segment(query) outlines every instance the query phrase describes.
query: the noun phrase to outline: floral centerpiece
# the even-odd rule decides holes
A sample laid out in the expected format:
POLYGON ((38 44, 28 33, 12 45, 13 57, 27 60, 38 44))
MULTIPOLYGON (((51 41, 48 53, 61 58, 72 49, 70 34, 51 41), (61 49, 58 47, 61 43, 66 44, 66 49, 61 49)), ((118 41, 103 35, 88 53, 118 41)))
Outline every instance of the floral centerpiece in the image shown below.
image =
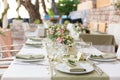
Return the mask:
POLYGON ((67 45, 69 45, 73 43, 73 39, 69 34, 69 29, 68 31, 64 25, 53 24, 55 25, 53 25, 48 27, 47 35, 49 39, 50 38, 53 42, 61 43, 67 45))
POLYGON ((47 32, 47 36, 51 41, 52 39, 53 44, 54 43, 56 44, 51 47, 55 48, 55 49, 54 49, 55 54, 59 53, 59 51, 61 55, 63 52, 63 55, 76 55, 77 53, 77 49, 75 45, 74 44, 74 40, 72 36, 70 36, 69 31, 66 27, 65 25, 54 24, 54 25, 48 27, 47 32), (56 50, 56 47, 58 48, 56 50), (57 51, 56 53, 55 51, 56 51, 57 50, 57 51), (56 45, 57 42, 57 46, 56 45), (60 42, 60 46, 59 44, 60 42))

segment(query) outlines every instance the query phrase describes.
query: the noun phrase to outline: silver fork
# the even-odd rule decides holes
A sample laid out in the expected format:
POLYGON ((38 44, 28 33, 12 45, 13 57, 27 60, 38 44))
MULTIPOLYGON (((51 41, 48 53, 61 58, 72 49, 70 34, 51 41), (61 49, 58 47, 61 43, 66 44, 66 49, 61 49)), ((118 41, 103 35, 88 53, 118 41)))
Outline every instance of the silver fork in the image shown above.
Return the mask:
POLYGON ((95 71, 99 74, 98 75, 102 76, 103 72, 98 66, 95 66, 97 65, 93 62, 89 60, 86 60, 94 67, 95 71))
POLYGON ((92 64, 96 72, 101 76, 102 76, 103 72, 98 66, 97 67, 95 63, 93 64, 92 64))

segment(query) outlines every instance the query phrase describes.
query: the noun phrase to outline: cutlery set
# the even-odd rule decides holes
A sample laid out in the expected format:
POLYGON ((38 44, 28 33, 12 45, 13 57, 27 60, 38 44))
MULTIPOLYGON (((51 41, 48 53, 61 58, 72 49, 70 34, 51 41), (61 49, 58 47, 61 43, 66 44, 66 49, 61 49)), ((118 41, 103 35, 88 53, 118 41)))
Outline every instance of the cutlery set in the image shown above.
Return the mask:
POLYGON ((96 64, 90 60, 86 60, 94 67, 94 69, 98 74, 98 75, 102 76, 103 72, 97 65, 98 64, 96 64))

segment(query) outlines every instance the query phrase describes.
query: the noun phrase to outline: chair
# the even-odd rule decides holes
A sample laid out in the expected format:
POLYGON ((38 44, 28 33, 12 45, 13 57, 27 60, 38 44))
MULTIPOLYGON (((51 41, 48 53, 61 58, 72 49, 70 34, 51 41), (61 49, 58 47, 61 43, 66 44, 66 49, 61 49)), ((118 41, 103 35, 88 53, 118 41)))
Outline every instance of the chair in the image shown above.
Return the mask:
POLYGON ((3 75, 6 70, 11 64, 14 59, 14 55, 19 52, 19 49, 15 49, 12 47, 22 46, 22 44, 16 44, 12 45, 8 45, 0 46, 0 78, 2 75, 2 73, 3 75), (9 48, 7 47, 11 47, 14 49, 7 50, 5 50, 9 48))
POLYGON ((90 31, 97 31, 98 30, 98 26, 97 22, 90 22, 88 26, 89 26, 90 31))
POLYGON ((15 54, 20 51, 18 50, 13 50, 15 49, 11 50, 3 50, 3 48, 4 48, 8 47, 7 48, 11 46, 11 47, 16 46, 20 46, 18 45, 5 45, 7 46, 4 45, 5 46, 0 46, 0 77, 1 77, 3 73, 4 75, 4 73, 8 67, 9 67, 14 59, 14 56, 13 58, 14 55, 12 55, 13 52, 15 54), (9 52, 9 56, 8 54, 9 52), (12 54, 10 54, 10 53, 11 53, 12 54))
POLYGON ((14 55, 13 52, 19 51, 14 49, 16 48, 15 47, 23 45, 21 44, 14 44, 13 42, 13 38, 11 32, 11 30, 9 29, 0 29, 1 32, 2 30, 3 34, 4 35, 0 35, 0 44, 2 52, 1 50, 0 52, 4 53, 3 56, 4 57, 9 57, 14 55), (12 52, 12 53, 11 53, 11 52, 12 52))
POLYGON ((107 32, 106 30, 107 34, 115 35, 114 36, 115 39, 116 45, 120 45, 120 31, 119 33, 120 29, 120 24, 118 23, 119 24, 113 23, 109 24, 108 23, 107 32))
POLYGON ((20 39, 24 39, 24 35, 23 37, 24 34, 24 30, 22 26, 23 21, 21 20, 13 20, 12 24, 10 28, 11 28, 11 33, 13 38, 20 39))
POLYGON ((106 27, 107 29, 106 23, 98 23, 98 32, 105 33, 106 31, 106 27))
POLYGON ((0 31, 1 32, 3 32, 3 34, 0 34, 0 76, 2 76, 2 75, 6 70, 14 59, 13 55, 14 56, 17 52, 19 52, 20 49, 16 49, 16 48, 21 46, 24 44, 14 44, 13 39, 15 38, 12 37, 11 30, 9 29, 5 29, 1 28, 0 31))
POLYGON ((120 46, 119 46, 116 53, 118 59, 120 59, 120 46))
POLYGON ((24 40, 26 40, 28 38, 32 37, 37 36, 36 29, 37 29, 37 25, 35 24, 28 24, 27 22, 23 22, 25 23, 22 23, 23 31, 24 31, 24 35, 22 36, 24 36, 24 40))

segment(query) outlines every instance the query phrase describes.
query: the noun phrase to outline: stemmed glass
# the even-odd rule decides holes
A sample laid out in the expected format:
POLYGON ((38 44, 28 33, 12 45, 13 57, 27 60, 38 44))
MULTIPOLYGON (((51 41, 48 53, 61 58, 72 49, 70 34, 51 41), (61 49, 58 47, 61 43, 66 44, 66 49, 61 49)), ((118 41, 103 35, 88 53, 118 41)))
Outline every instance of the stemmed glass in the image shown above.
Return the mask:
POLYGON ((86 58, 88 58, 90 55, 91 54, 92 42, 84 42, 86 43, 82 45, 82 53, 84 53, 83 57, 84 56, 86 58))
POLYGON ((52 53, 54 48, 53 47, 53 43, 49 40, 45 42, 46 52, 47 50, 47 56, 50 61, 53 57, 52 53))
POLYGON ((57 61, 61 61, 60 60, 61 55, 60 57, 61 53, 61 44, 57 43, 47 43, 46 46, 47 44, 46 48, 47 47, 48 58, 51 66, 53 76, 54 75, 56 74, 54 70, 55 65, 59 62, 57 61))
POLYGON ((90 54, 91 53, 87 51, 89 51, 89 49, 87 49, 92 47, 92 42, 88 42, 78 41, 76 42, 75 43, 75 44, 78 50, 77 59, 78 60, 82 57, 86 59, 90 54))

